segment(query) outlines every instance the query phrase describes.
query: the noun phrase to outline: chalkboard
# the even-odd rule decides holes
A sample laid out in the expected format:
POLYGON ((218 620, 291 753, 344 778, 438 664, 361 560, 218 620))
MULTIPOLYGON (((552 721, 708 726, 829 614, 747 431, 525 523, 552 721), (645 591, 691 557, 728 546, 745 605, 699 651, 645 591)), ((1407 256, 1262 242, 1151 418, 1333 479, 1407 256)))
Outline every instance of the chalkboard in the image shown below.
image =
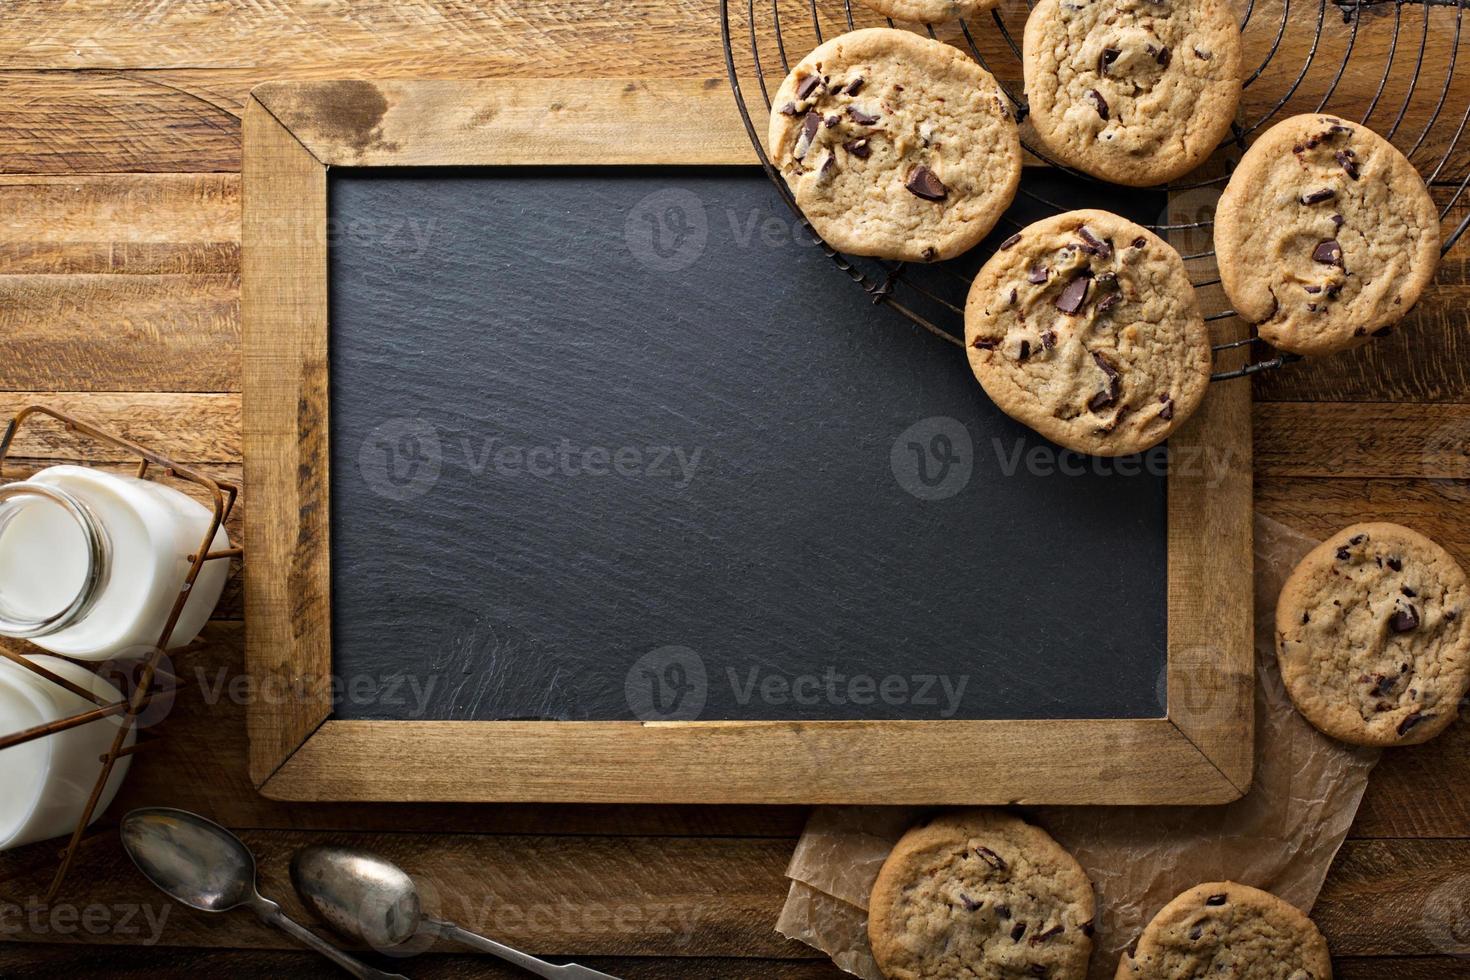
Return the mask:
MULTIPOLYGON (((1157 718, 1166 714, 1166 449, 1123 460, 1090 459, 1057 448, 997 411, 974 380, 962 352, 874 303, 806 239, 757 168, 464 168, 331 170, 328 180, 332 640, 337 719, 918 719, 1157 718)), ((1094 200, 1051 171, 1029 170, 1012 217, 1022 222, 1094 200)), ((939 300, 962 306, 968 279, 994 242, 944 268, 922 268, 918 281, 939 300)), ((1164 196, 1116 191, 1107 206, 1142 222, 1158 221, 1164 196)))

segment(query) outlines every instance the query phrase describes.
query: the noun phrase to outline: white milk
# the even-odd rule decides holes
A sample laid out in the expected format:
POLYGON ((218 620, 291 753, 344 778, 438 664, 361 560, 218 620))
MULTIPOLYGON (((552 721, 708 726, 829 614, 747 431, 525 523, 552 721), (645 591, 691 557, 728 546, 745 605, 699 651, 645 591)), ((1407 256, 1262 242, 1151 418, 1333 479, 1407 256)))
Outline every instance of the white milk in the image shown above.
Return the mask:
POLYGON ((62 506, 44 498, 36 498, 34 505, 18 508, 13 517, 0 526, 0 593, 14 610, 29 619, 45 619, 61 613, 78 594, 85 583, 87 564, 87 540, 81 528, 62 506))
MULTIPOLYGON (((124 477, 84 467, 57 465, 39 473, 27 481, 0 487, 0 635, 25 637, 44 649, 86 661, 145 655, 158 641, 190 567, 188 557, 199 549, 213 512, 177 490, 153 481, 124 477)), ((176 648, 193 640, 214 609, 228 575, 228 560, 205 562, 167 645, 176 648)), ((212 540, 211 551, 229 548, 228 537, 221 527, 212 540)))
MULTIPOLYGON (((72 833, 101 771, 99 757, 110 748, 122 721, 112 716, 0 751, 0 850, 72 833)), ((0 659, 0 733, 11 734, 91 710, 95 704, 12 662, 0 659)), ((112 684, 78 664, 38 654, 30 659, 52 672, 110 702, 123 697, 112 684)), ((92 816, 94 822, 111 802, 129 769, 130 757, 122 757, 116 763, 92 816)), ((134 745, 137 733, 130 730, 123 745, 134 745)))
MULTIPOLYGON (((0 771, 3 775, 4 789, 0 794, 0 845, 16 836, 36 806, 46 774, 51 746, 49 739, 38 739, 0 751, 0 771)), ((35 727, 47 720, 22 688, 0 676, 0 734, 9 734, 35 727)), ((13 680, 19 675, 9 675, 13 680)))

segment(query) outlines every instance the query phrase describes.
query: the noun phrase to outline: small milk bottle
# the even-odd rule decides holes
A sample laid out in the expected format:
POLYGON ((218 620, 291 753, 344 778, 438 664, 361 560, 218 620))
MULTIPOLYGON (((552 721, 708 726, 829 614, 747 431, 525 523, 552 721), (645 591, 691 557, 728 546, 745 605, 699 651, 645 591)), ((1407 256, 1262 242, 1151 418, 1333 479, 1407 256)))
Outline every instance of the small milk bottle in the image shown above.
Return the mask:
MULTIPOLYGON (((0 635, 25 638, 44 649, 76 659, 95 661, 146 654, 158 641, 214 512, 176 489, 156 482, 79 466, 61 465, 45 469, 28 480, 0 486, 0 635)), ((212 613, 225 583, 229 562, 222 559, 204 563, 166 646, 173 648, 193 641, 212 613)), ((229 548, 228 538, 222 526, 214 536, 211 551, 229 548)))

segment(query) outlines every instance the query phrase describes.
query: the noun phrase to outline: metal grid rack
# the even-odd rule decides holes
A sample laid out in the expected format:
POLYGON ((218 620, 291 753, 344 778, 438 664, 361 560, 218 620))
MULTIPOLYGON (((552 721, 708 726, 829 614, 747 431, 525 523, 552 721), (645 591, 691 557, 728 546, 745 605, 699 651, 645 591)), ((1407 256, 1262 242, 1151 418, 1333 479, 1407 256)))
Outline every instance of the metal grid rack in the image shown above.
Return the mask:
POLYGON ((154 743, 141 735, 132 746, 124 745, 130 732, 138 725, 140 713, 158 698, 172 697, 174 679, 160 670, 167 639, 172 633, 205 562, 243 558, 243 548, 235 547, 211 552, 213 537, 229 516, 240 493, 235 485, 219 482, 198 471, 176 463, 133 442, 90 425, 61 412, 40 406, 25 407, 9 422, 0 439, 0 483, 6 478, 5 466, 18 431, 30 418, 43 417, 59 422, 66 432, 81 434, 139 459, 134 475, 140 479, 149 478, 152 471, 200 487, 213 507, 212 519, 198 549, 188 559, 191 565, 159 638, 147 656, 135 662, 132 692, 113 702, 58 675, 11 650, 0 647, 1 656, 97 706, 91 709, 19 732, 0 735, 0 750, 116 715, 122 716, 109 749, 99 757, 100 773, 76 827, 59 855, 60 863, 41 902, 48 905, 55 899, 76 857, 107 782, 118 760, 154 743))
MULTIPOLYGON (((1232 132, 1196 176, 1154 189, 1169 195, 1222 190, 1250 138, 1287 113, 1326 111, 1367 124, 1401 148, 1432 187, 1448 193, 1439 215, 1445 223, 1470 184, 1470 154, 1458 152, 1470 118, 1470 106, 1449 107, 1468 0, 1236 0, 1250 73, 1245 77, 1242 104, 1262 105, 1250 122, 1232 124, 1232 132), (1335 97, 1349 71, 1377 80, 1367 104, 1335 97), (1299 68, 1277 60, 1289 31, 1312 31, 1299 68), (1443 80, 1434 78, 1425 56, 1452 28, 1443 80), (1419 102, 1430 103, 1423 124, 1404 125, 1419 102), (1437 159, 1432 150, 1431 133, 1444 141, 1437 159), (1374 52, 1364 55, 1364 39, 1372 39, 1374 52), (1341 48, 1340 57, 1325 57, 1329 48, 1341 48)), ((917 277, 911 265, 846 256, 823 242, 802 216, 794 198, 765 151, 763 135, 774 89, 809 48, 836 34, 869 26, 906 27, 962 47, 997 78, 1022 122, 1029 111, 1019 81, 1021 54, 1018 38, 1034 0, 1004 0, 984 18, 933 25, 900 25, 848 0, 720 0, 721 32, 729 81, 749 137, 771 181, 810 237, 858 287, 934 335, 963 347, 963 307, 917 277), (992 32, 989 57, 981 32, 992 32), (746 97, 752 87, 759 93, 758 101, 746 97)), ((1180 246, 1180 238, 1197 240, 1180 249, 1199 290, 1220 284, 1211 241, 1213 207, 1199 219, 1145 225, 1180 246)), ((1253 362, 1214 373, 1212 380, 1226 380, 1280 367, 1301 357, 1272 350, 1253 333, 1214 346, 1216 353, 1252 346, 1263 353, 1253 362)), ((1087 190, 1115 196, 1121 189, 1054 161, 1023 130, 1024 151, 1087 190)), ((1051 214, 1069 210, 1040 192, 1029 167, 1021 182, 1017 201, 1051 214)), ((973 256, 921 267, 968 288, 973 256)), ((1444 234, 1441 255, 1449 252, 1470 225, 1469 213, 1444 234)), ((1235 318, 1235 311, 1224 307, 1204 316, 1210 322, 1235 318)), ((1001 220, 1016 230, 1028 223, 1015 217, 1016 205, 1001 220)))

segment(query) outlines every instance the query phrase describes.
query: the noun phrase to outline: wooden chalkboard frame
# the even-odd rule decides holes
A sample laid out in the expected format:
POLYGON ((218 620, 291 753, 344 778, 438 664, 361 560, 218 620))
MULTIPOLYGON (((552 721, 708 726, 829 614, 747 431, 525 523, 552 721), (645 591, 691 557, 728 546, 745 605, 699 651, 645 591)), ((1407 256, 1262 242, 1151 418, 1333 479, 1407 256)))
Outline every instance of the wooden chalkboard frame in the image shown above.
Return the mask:
MULTIPOLYGON (((247 494, 247 667, 257 693, 248 710, 251 779, 268 798, 308 801, 524 801, 690 803, 900 803, 1219 804, 1241 797, 1252 777, 1253 699, 1250 392, 1248 383, 1216 384, 1197 415, 1172 439, 1168 482, 1167 717, 1153 719, 861 721, 353 721, 332 718, 329 514, 327 171, 329 167, 556 165, 748 165, 756 162, 723 80, 494 80, 467 81, 337 81, 270 83, 254 88, 244 116, 243 209, 244 441, 247 494)), ((1221 341, 1243 329, 1234 320, 1214 324, 1221 341)))

